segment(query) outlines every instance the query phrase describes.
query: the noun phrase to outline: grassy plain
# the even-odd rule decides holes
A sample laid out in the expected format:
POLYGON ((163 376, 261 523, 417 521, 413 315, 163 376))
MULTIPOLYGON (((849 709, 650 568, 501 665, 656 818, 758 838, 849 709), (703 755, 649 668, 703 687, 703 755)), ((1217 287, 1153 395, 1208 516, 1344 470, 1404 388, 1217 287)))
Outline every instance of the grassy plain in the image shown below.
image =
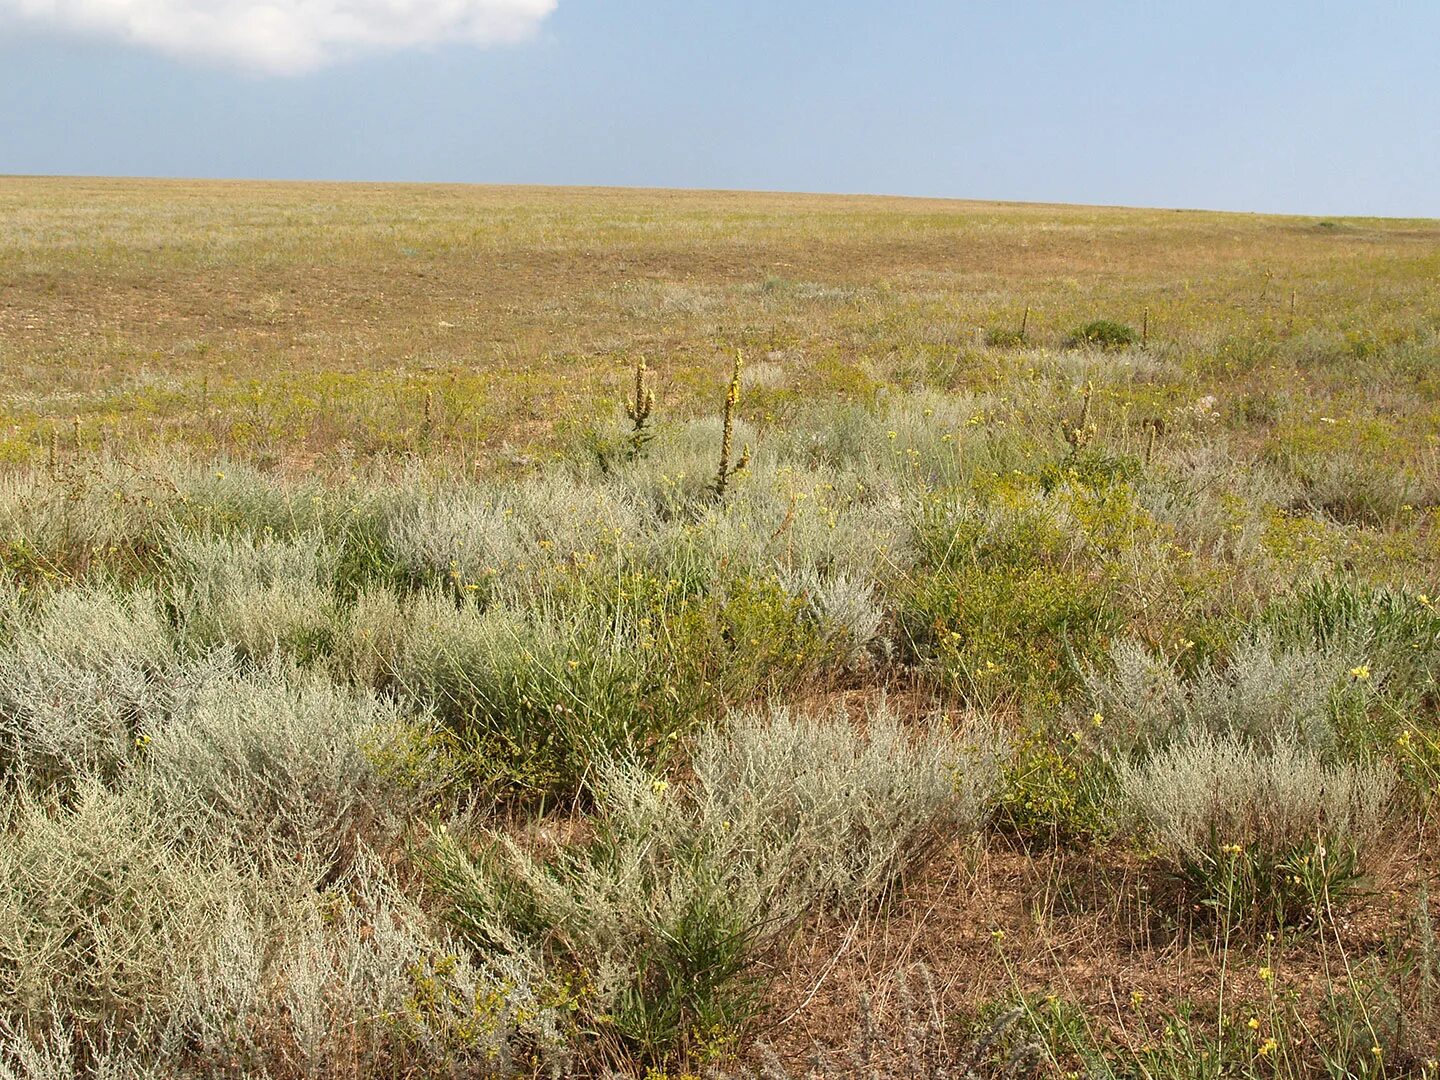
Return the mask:
POLYGON ((1432 919, 1440 748, 1440 223, 774 194, 0 178, 0 1009, 0 1076, 735 1075, 1217 1077, 1440 1077, 1440 956, 1432 919))

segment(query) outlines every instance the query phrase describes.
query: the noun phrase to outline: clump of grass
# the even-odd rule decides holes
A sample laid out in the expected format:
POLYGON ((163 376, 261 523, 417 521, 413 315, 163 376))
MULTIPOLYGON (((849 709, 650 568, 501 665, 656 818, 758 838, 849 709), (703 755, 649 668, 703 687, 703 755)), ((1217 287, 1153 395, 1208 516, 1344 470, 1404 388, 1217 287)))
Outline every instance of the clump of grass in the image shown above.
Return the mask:
POLYGON ((395 679, 401 692, 418 704, 431 704, 464 755, 465 766, 476 782, 503 795, 574 793, 586 784, 595 760, 616 752, 663 758, 710 697, 679 678, 661 621, 629 604, 611 613, 548 606, 527 611, 507 604, 486 609, 431 593, 417 598, 413 628, 396 660, 395 679))

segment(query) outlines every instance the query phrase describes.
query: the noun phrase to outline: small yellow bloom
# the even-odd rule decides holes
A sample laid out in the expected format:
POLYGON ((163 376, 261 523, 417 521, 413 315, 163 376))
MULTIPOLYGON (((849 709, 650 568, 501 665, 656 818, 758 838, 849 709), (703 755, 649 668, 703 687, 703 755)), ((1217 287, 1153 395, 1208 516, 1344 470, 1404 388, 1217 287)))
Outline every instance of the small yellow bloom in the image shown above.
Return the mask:
POLYGON ((1371 676, 1371 672, 1368 665, 1363 664, 1351 669, 1349 673, 1355 680, 1360 681, 1368 680, 1371 676))
POLYGON ((662 779, 657 779, 652 784, 652 789, 657 795, 662 794, 667 790, 669 785, 667 780, 662 779))
POLYGON ((1273 981, 1274 975, 1273 970, 1268 966, 1261 966, 1258 971, 1258 976, 1261 981, 1267 983, 1273 981))
POLYGON ((1101 727, 1104 722, 1104 716, 1100 711, 1096 711, 1092 716, 1092 724, 1097 728, 1101 727))
POLYGON ((1260 1021, 1255 1017, 1251 1017, 1247 1023, 1247 1025, 1251 1030, 1258 1031, 1260 1027, 1260 1021))
POLYGON ((1274 1038, 1267 1038, 1263 1044, 1259 1047, 1258 1052, 1259 1056, 1264 1057, 1272 1053, 1278 1048, 1278 1044, 1274 1038))
POLYGON ((1145 994, 1142 990, 1134 989, 1130 996, 1132 1007, 1138 1008, 1147 999, 1145 994))

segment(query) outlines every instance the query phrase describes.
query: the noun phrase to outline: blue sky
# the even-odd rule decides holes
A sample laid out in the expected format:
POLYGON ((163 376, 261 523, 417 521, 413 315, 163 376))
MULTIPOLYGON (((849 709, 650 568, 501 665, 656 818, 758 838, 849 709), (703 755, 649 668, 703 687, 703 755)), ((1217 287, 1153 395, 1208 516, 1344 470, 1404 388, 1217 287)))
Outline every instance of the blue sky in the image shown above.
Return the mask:
POLYGON ((0 0, 0 172, 636 185, 858 192, 1318 213, 1440 216, 1440 2, 1113 2, 771 0, 269 0, 299 14, 291 21, 257 21, 265 0, 0 0))

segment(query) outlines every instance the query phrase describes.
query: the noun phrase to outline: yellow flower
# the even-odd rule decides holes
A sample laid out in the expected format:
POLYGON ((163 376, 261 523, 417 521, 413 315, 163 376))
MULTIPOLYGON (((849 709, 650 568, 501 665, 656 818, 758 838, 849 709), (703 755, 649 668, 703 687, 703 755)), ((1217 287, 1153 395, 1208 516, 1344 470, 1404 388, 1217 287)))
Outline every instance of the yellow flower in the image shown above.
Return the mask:
POLYGON ((1355 680, 1360 681, 1368 680, 1371 676, 1371 672, 1368 665, 1363 664, 1351 669, 1349 673, 1355 680))
POLYGON ((1247 1023, 1247 1026, 1252 1030, 1258 1031, 1260 1027, 1260 1021, 1255 1017, 1251 1017, 1247 1023))
POLYGON ((1241 854, 1243 850, 1241 845, 1232 843, 1222 847, 1222 852, 1232 856, 1237 856, 1241 854))
POLYGON ((1268 983, 1273 981, 1274 975, 1273 970, 1268 966, 1261 966, 1258 971, 1258 976, 1261 981, 1268 983))
POLYGON ((1130 996, 1132 1007, 1138 1008, 1147 999, 1145 994, 1142 990, 1134 989, 1130 996))
POLYGON ((1094 726, 1098 728, 1102 726, 1104 721, 1104 716, 1100 711, 1096 711, 1091 718, 1094 726))
POLYGON ((1258 1052, 1259 1056, 1264 1057, 1272 1053, 1278 1048, 1278 1044, 1274 1038, 1267 1038, 1263 1044, 1259 1047, 1258 1052))
POLYGON ((667 781, 663 779, 657 779, 652 784, 652 789, 657 795, 662 794, 667 790, 669 785, 667 781))

